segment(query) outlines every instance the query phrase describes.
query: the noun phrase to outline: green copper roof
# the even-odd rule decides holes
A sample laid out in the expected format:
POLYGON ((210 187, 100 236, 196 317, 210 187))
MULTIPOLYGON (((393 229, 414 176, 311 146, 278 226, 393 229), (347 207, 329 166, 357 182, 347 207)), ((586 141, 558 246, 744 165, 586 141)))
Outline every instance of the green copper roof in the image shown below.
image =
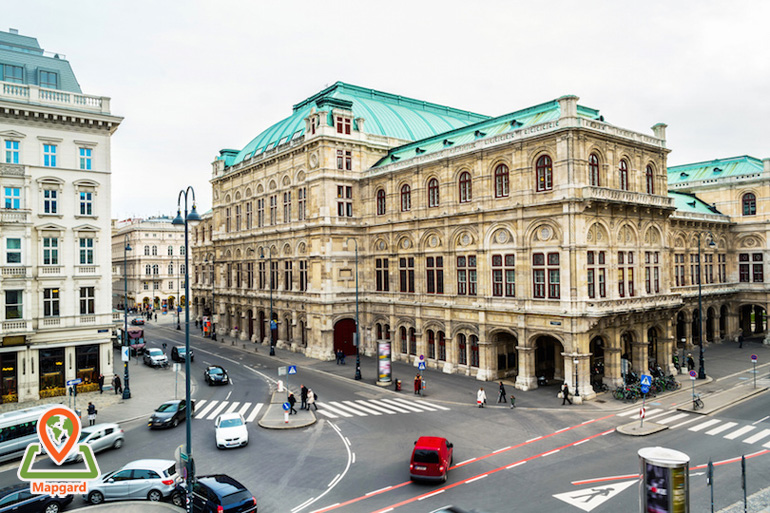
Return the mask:
POLYGON ((295 105, 290 116, 276 123, 261 133, 250 142, 235 156, 222 154, 219 158, 225 160, 226 166, 230 166, 303 135, 305 130, 305 118, 309 115, 312 108, 327 110, 331 108, 344 108, 353 112, 354 116, 364 118, 364 132, 372 134, 412 141, 428 137, 489 118, 487 116, 352 85, 340 82, 333 85, 295 105))
POLYGON ((750 156, 741 156, 736 157, 668 167, 668 184, 673 185, 732 176, 741 176, 760 173, 760 175, 763 171, 763 164, 761 160, 750 156))
POLYGON ((722 215, 715 207, 713 207, 699 199, 693 194, 683 192, 669 191, 668 196, 674 199, 675 208, 679 212, 685 212, 716 215, 722 215))
MULTIPOLYGON (((560 115, 560 109, 558 100, 554 100, 497 117, 485 120, 391 149, 388 154, 372 167, 381 167, 396 161, 442 150, 449 146, 466 144, 480 138, 492 136, 538 124, 559 119, 560 115)), ((593 119, 599 118, 599 111, 588 107, 578 106, 577 110, 578 116, 593 119)))

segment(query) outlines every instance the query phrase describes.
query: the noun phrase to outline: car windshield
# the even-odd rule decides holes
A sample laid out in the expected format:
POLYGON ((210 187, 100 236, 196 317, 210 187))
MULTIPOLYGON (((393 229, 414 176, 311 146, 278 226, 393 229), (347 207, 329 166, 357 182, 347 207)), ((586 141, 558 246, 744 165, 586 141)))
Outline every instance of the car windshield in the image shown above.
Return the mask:
POLYGON ((149 353, 151 356, 162 356, 163 354, 163 352, 159 349, 151 349, 150 348, 149 353))
POLYGON ((243 424, 240 418, 233 418, 231 419, 225 419, 221 421, 220 426, 222 428, 235 427, 243 425, 243 424))
POLYGON ((79 443, 84 441, 87 437, 91 435, 91 433, 89 432, 81 432, 81 433, 80 437, 78 441, 79 443))
POLYGON ((186 353, 186 348, 182 347, 178 348, 177 349, 177 350, 179 354, 183 354, 186 353))
POLYGON ((242 502, 252 499, 252 495, 249 491, 244 489, 231 494, 227 495, 222 498, 222 505, 225 506, 242 502))
POLYGON ((439 463, 439 456, 436 451, 428 450, 418 449, 414 451, 414 463, 439 463))
POLYGON ((160 412, 175 411, 177 410, 177 404, 175 403, 164 403, 157 408, 156 411, 160 412))
POLYGON ((209 373, 213 375, 223 374, 223 369, 216 367, 214 367, 209 369, 209 373))

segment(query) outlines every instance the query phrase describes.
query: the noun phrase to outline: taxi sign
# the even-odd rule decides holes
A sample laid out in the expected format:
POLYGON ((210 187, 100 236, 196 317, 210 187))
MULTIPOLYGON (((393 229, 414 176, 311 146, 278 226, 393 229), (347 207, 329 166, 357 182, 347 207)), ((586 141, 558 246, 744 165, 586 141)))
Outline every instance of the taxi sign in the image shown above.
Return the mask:
POLYGON ((640 381, 641 385, 645 386, 645 385, 649 387, 652 383, 652 377, 649 375, 642 375, 640 381))
POLYGON ((689 373, 690 378, 693 380, 695 380, 697 376, 697 372, 695 370, 691 370, 689 373))
POLYGON ((423 361, 422 361, 418 363, 418 369, 421 370, 425 370, 426 368, 426 363, 423 361))
POLYGON ((293 375, 297 374, 297 369, 296 365, 291 365, 289 366, 288 367, 288 375, 293 375))

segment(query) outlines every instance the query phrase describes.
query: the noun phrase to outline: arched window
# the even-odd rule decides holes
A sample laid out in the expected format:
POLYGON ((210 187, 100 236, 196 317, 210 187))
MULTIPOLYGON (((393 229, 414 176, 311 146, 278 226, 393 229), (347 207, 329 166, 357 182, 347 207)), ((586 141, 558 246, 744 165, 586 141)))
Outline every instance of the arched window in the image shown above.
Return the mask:
POLYGON ((742 198, 743 216, 752 216, 756 215, 756 198, 755 194, 751 193, 745 193, 742 198))
POLYGON ((386 340, 390 340, 390 328, 389 324, 385 324, 383 329, 384 333, 383 333, 385 341, 386 340))
POLYGON ((428 358, 431 359, 435 359, 435 335, 433 331, 428 329, 427 333, 428 339, 428 358))
POLYGON ((598 187, 600 186, 599 165, 599 160, 597 155, 592 153, 589 157, 589 181, 590 185, 598 187))
POLYGON ((168 256, 173 256, 173 248, 172 246, 168 246, 168 256))
POLYGON ((435 207, 439 206, 439 186, 437 178, 432 178, 428 184, 429 207, 435 207))
POLYGON ((645 172, 646 182, 646 189, 648 194, 655 194, 654 179, 654 175, 652 166, 648 165, 645 172))
POLYGON ((416 355, 416 332, 415 328, 410 328, 409 333, 409 354, 412 355, 416 355))
POLYGON ((553 178, 552 161, 550 157, 544 154, 543 156, 539 157, 536 163, 536 168, 537 186, 536 188, 537 192, 552 190, 553 186, 553 178))
POLYGON ((470 202, 472 197, 471 178, 470 173, 466 171, 461 174, 459 180, 459 199, 460 203, 470 202))
POLYGON ((411 190, 409 184, 404 184, 401 189, 401 212, 411 211, 411 190))
POLYGON ((474 335, 470 335, 471 355, 471 367, 479 367, 479 350, 478 337, 474 335))
POLYGON ((152 274, 155 275, 159 275, 159 265, 157 264, 153 264, 152 267, 152 274))
POLYGON ((151 270, 152 272, 151 265, 147 264, 145 267, 146 275, 151 275, 151 270))
POLYGON ((383 188, 377 191, 377 215, 384 215, 386 211, 386 194, 383 188))
POLYGON ((506 165, 501 164, 496 167, 494 174, 495 180, 495 198, 505 197, 509 196, 509 171, 506 165))
POLYGON ((156 246, 152 246, 152 254, 153 256, 157 256, 158 254, 158 247, 156 246))
POLYGON ((458 334, 458 364, 463 365, 467 365, 467 357, 466 336, 463 334, 458 334))
POLYGON ((148 246, 144 246, 144 254, 145 256, 149 256, 150 254, 150 247, 148 246))
POLYGON ((173 263, 169 263, 168 268, 168 274, 169 276, 173 276, 174 272, 173 271, 173 263))
POLYGON ((445 336, 443 331, 439 331, 437 335, 438 341, 438 359, 442 361, 446 361, 446 343, 445 336))
POLYGON ((629 190, 628 173, 628 167, 627 163, 625 159, 620 161, 619 168, 619 188, 622 190, 629 190))
POLYGON ((401 353, 406 354, 407 352, 407 331, 405 327, 401 327, 400 330, 401 339, 400 350, 401 353))
POLYGON ((382 340, 382 326, 380 323, 376 323, 376 328, 377 340, 382 340))

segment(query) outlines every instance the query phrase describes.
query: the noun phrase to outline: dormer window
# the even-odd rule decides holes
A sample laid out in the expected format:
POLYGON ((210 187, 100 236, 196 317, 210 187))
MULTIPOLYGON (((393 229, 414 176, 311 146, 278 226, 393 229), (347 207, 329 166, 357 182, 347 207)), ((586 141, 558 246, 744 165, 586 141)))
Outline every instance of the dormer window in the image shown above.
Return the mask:
POLYGON ((346 117, 338 116, 336 118, 336 129, 337 133, 341 134, 350 135, 351 133, 351 119, 346 117))

